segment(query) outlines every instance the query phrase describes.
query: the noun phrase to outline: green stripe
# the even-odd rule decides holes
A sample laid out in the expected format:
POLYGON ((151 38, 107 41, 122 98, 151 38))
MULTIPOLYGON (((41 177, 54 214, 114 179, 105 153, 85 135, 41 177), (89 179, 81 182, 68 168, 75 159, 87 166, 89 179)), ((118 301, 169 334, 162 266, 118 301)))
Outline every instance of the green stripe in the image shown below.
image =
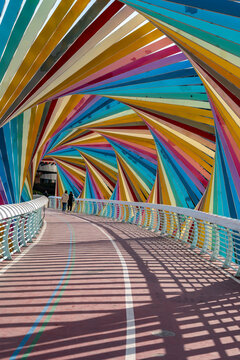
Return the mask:
POLYGON ((33 15, 38 5, 39 1, 40 0, 27 0, 24 5, 15 24, 14 25, 9 39, 5 50, 2 57, 1 62, 0 75, 0 79, 1 81, 3 77, 17 48, 18 47, 21 40, 27 27, 32 20, 33 15))
POLYGON ((75 241, 75 235, 73 230, 71 226, 71 228, 73 239, 73 253, 71 267, 70 267, 68 275, 64 284, 60 292, 53 305, 46 318, 38 332, 34 338, 32 342, 25 353, 21 358, 22 359, 27 359, 30 354, 34 348, 45 329, 51 318, 57 306, 60 301, 63 294, 69 282, 75 263, 75 250, 76 246, 75 241))
MULTIPOLYGON (((207 32, 207 31, 196 28, 186 23, 183 23, 179 21, 156 12, 152 7, 146 8, 145 7, 131 4, 129 1, 123 1, 127 4, 142 12, 144 16, 145 14, 149 15, 163 22, 167 26, 169 25, 175 27, 177 30, 173 30, 176 33, 178 29, 196 37, 227 52, 231 53, 236 56, 240 56, 239 44, 233 42, 227 39, 222 38, 213 34, 207 32)), ((161 31, 161 23, 159 26, 161 31)), ((209 49, 204 46, 207 50, 209 49)))

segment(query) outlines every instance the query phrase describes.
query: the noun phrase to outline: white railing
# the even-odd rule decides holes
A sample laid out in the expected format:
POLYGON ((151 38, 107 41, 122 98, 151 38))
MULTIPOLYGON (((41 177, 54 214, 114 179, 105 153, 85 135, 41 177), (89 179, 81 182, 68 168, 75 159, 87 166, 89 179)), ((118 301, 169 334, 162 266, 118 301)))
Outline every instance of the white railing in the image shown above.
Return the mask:
MULTIPOLYGON (((91 215, 96 215, 111 218, 118 221, 125 222, 137 225, 147 229, 175 239, 188 246, 193 250, 198 250, 201 255, 208 254, 211 261, 221 261, 223 269, 231 269, 235 272, 235 276, 240 277, 240 220, 210 214, 194 210, 166 205, 108 200, 76 199, 73 212, 76 212, 91 215)), ((61 197, 49 197, 49 207, 55 209, 61 209, 61 197)))
POLYGON ((37 199, 30 201, 17 204, 5 205, 0 205, 0 261, 5 260, 12 260, 12 254, 21 252, 21 247, 27 246, 27 243, 31 243, 33 239, 39 231, 42 226, 43 220, 43 216, 44 210, 48 203, 48 199, 44 196, 37 199))

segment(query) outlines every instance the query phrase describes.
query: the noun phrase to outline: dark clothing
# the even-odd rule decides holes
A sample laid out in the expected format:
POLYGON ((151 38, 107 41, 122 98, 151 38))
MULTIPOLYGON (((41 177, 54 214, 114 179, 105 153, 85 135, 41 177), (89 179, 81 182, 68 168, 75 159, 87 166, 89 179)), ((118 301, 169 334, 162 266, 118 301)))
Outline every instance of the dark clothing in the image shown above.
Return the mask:
POLYGON ((74 197, 72 193, 70 193, 69 196, 68 203, 73 203, 74 199, 74 197))
POLYGON ((68 210, 71 211, 72 211, 72 207, 74 199, 74 197, 72 193, 69 194, 68 205, 68 210))

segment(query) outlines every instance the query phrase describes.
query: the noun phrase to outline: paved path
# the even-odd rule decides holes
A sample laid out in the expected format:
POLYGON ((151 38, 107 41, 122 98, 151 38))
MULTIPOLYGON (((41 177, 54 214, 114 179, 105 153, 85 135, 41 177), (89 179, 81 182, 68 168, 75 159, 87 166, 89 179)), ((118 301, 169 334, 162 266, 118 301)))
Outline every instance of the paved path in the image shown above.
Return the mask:
MULTIPOLYGON (((145 360, 187 360, 240 359, 240 299, 239 284, 211 265, 173 241, 132 225, 114 222, 108 219, 91 216, 86 217, 59 213, 49 210, 46 213, 47 227, 40 241, 34 246, 17 262, 0 275, 0 359, 26 359, 37 360, 66 359, 101 360, 106 359, 145 360)), ((6 266, 6 262, 0 265, 3 270, 6 266)))

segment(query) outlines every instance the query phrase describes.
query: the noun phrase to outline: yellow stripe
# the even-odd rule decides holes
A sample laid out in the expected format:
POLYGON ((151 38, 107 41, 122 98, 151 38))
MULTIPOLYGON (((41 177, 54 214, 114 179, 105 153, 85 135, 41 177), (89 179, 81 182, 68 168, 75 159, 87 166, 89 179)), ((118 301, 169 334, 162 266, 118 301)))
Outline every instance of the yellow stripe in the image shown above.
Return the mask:
MULTIPOLYGON (((165 34, 169 36, 184 49, 187 49, 190 53, 194 54, 206 64, 207 64, 212 68, 238 87, 240 87, 240 79, 235 74, 240 74, 239 67, 238 67, 226 60, 216 55, 216 52, 211 52, 205 47, 198 45, 200 43, 204 44, 199 38, 195 38, 184 32, 171 26, 167 26, 162 22, 154 18, 151 18, 146 16, 146 18, 150 19, 163 30, 165 34)), ((228 53, 221 49, 221 53, 224 53, 227 58, 234 59, 228 53)), ((236 59, 236 61, 239 66, 239 58, 236 59)), ((208 48, 209 43, 205 43, 208 48)), ((219 52, 219 50, 216 46, 217 52, 219 52)))
POLYGON ((15 75, 19 67, 24 60, 28 51, 30 46, 33 42, 45 21, 47 16, 54 4, 56 0, 49 0, 46 2, 42 2, 40 5, 33 18, 30 22, 24 34, 24 36, 21 40, 14 54, 1 82, 0 89, 0 98, 3 96, 14 75, 15 75))
MULTIPOLYGON (((164 183, 163 184, 165 184, 166 189, 170 204, 170 205, 175 206, 177 205, 176 202, 175 198, 170 185, 166 172, 161 159, 159 155, 158 159, 159 163, 159 170, 160 168, 164 179, 164 183)), ((163 188, 163 202, 164 204, 168 204, 165 200, 165 191, 163 188)), ((160 185, 162 186, 162 184, 160 185)))
POLYGON ((23 115, 23 126, 22 143, 22 147, 21 161, 21 165, 20 170, 21 168, 20 183, 20 191, 22 192, 25 180, 24 175, 24 167, 26 164, 27 147, 28 143, 29 133, 30 124, 31 114, 31 110, 27 110, 23 115))
POLYGON ((211 150, 207 147, 203 145, 199 142, 194 140, 194 139, 184 135, 184 133, 182 132, 177 131, 170 127, 165 125, 154 119, 146 115, 143 116, 145 117, 155 124, 154 128, 158 127, 158 128, 167 130, 167 132, 173 134, 174 136, 179 138, 179 137, 186 143, 198 149, 206 154, 213 159, 215 152, 211 150))
MULTIPOLYGON (((131 105, 145 108, 158 111, 159 112, 180 117, 180 118, 187 119, 209 125, 214 126, 213 116, 211 110, 207 110, 191 107, 176 105, 160 103, 153 101, 151 102, 146 100, 144 102, 140 100, 131 98, 127 98, 124 102, 131 106, 131 105)), ((122 101, 121 97, 113 96, 103 96, 114 99, 118 101, 122 101)))
MULTIPOLYGON (((61 2, 45 26, 30 49, 18 71, 14 77, 5 94, 0 102, 0 106, 1 110, 0 115, 1 117, 5 111, 6 107, 13 103, 30 80, 60 41, 89 2, 89 0, 83 0, 79 1, 70 9, 74 0, 66 0, 61 2)), ((27 105, 19 110, 18 114, 22 112, 22 109, 27 108, 27 105)))

